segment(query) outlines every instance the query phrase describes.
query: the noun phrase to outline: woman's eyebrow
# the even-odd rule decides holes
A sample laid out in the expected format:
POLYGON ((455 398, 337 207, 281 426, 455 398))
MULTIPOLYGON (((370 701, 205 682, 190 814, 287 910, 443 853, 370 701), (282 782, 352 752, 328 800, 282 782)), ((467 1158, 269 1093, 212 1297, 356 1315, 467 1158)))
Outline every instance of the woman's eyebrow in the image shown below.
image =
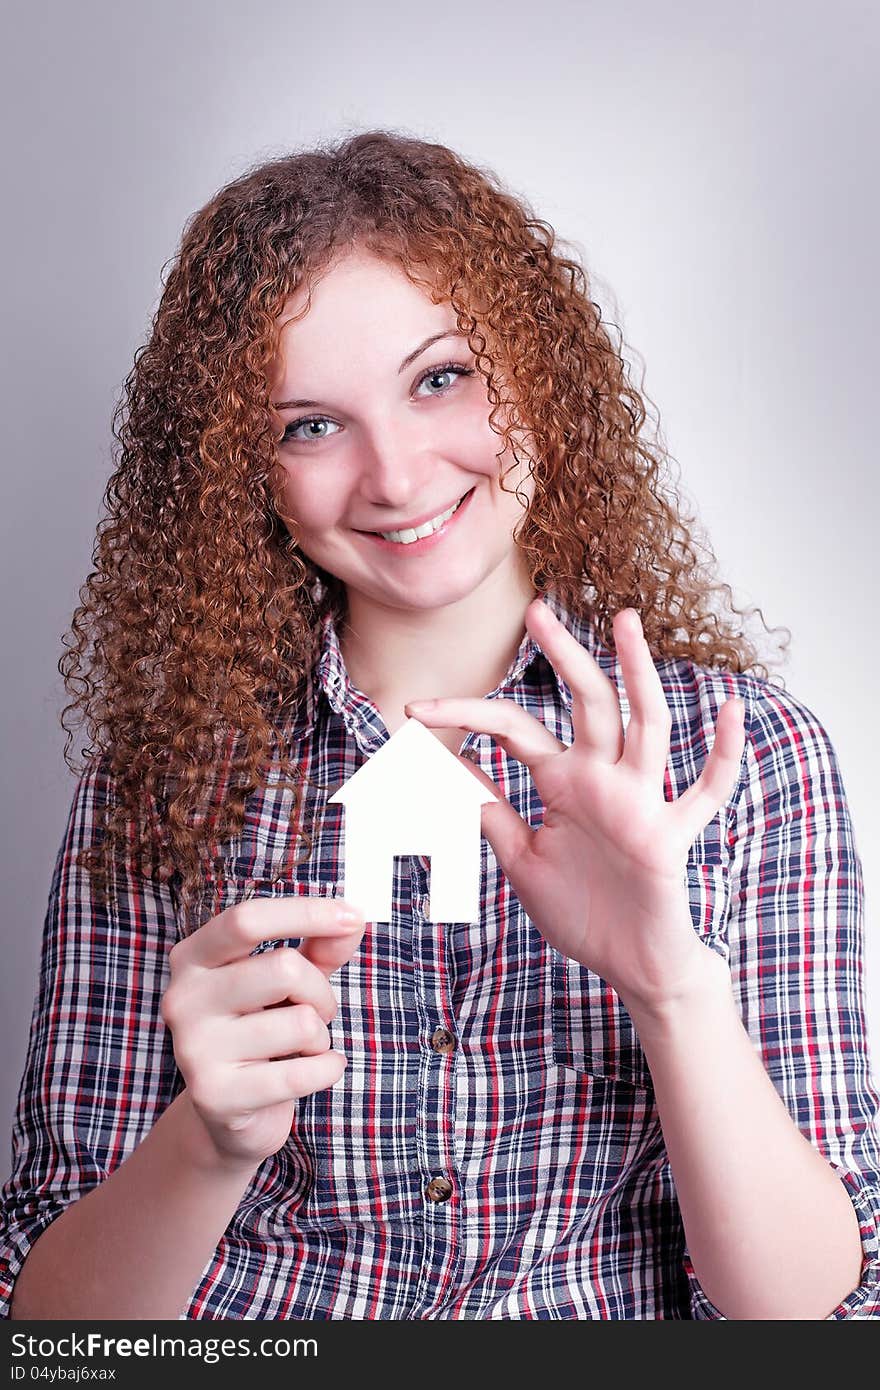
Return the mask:
MULTIPOLYGON (((437 341, 451 337, 467 337, 462 329, 446 329, 434 334, 428 337, 403 359, 398 370, 398 375, 404 371, 430 346, 437 341)), ((305 408, 320 407, 320 402, 308 399, 296 399, 272 403, 274 408, 278 410, 293 408, 305 408)))
POLYGON ((461 329, 447 329, 430 336, 402 360, 398 371, 398 375, 414 362, 425 349, 438 340, 454 336, 462 337, 466 336, 461 329))

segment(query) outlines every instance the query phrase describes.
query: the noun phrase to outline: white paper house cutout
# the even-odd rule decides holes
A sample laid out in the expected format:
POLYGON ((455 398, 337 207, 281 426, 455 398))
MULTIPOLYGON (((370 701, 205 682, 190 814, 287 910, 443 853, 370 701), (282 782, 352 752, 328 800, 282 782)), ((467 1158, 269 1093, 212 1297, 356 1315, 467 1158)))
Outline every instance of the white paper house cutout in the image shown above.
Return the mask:
POLYGON ((391 920, 394 855, 420 855, 431 856, 429 922, 477 922, 480 910, 481 806, 497 799, 418 719, 410 718, 327 800, 345 805, 343 839, 344 899, 360 909, 366 921, 386 922, 391 920))

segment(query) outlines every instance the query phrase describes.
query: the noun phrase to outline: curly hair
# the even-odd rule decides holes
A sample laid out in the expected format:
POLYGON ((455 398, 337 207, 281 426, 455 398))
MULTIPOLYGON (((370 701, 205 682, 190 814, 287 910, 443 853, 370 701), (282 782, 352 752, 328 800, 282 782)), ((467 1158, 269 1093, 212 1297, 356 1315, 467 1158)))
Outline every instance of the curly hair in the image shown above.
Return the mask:
POLYGON ((685 659, 705 667, 769 675, 740 627, 718 616, 712 596, 730 586, 712 582, 713 553, 692 534, 693 519, 662 475, 670 456, 642 436, 648 412, 596 302, 587 273, 524 199, 506 190, 492 171, 472 165, 446 146, 377 129, 258 164, 230 183, 188 220, 164 285, 148 344, 139 349, 113 416, 114 462, 88 575, 58 665, 70 700, 61 714, 67 766, 73 733, 64 717, 77 710, 92 742, 81 754, 105 764, 115 793, 99 811, 100 834, 79 856, 101 896, 121 859, 143 875, 176 882, 186 899, 225 838, 242 829, 246 800, 274 768, 293 795, 290 828, 310 851, 309 829, 298 825, 304 774, 285 750, 284 719, 299 707, 317 659, 323 618, 345 616, 345 586, 311 562, 297 546, 295 519, 282 518, 278 423, 270 398, 270 380, 280 343, 279 316, 287 298, 356 247, 392 261, 437 301, 451 302, 487 388, 492 429, 514 453, 526 441, 535 493, 515 533, 538 593, 552 589, 578 614, 588 609, 603 642, 613 650, 612 616, 624 606, 636 607, 654 660, 685 659))

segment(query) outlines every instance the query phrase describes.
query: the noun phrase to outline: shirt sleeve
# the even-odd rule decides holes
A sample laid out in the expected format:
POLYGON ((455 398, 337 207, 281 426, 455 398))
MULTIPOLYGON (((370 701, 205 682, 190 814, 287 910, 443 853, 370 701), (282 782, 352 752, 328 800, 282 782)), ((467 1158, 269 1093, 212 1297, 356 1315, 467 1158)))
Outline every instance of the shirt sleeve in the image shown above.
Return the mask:
POLYGON ((135 1149, 182 1086, 170 1034, 158 1010, 169 976, 167 955, 178 934, 170 886, 117 869, 117 901, 101 908, 91 892, 89 874, 73 862, 81 849, 96 842, 96 812, 113 792, 103 759, 88 765, 77 786, 50 888, 25 1069, 20 1084, 12 1136, 12 1171, 0 1194, 0 1317, 9 1319, 15 1280, 33 1243, 60 1213, 104 1180, 135 1149))
MULTIPOLYGON (((863 951, 863 875, 837 759, 825 729, 808 709, 787 692, 751 677, 738 692, 746 697, 746 740, 743 775, 728 826, 730 853, 729 966, 743 1022, 775 1086, 799 1128, 835 1170, 851 1198, 859 1222, 863 1255, 860 1283, 825 1319, 880 1317, 880 1104, 871 1074, 864 1006, 863 951)), ((692 1318, 721 1320, 724 1316, 703 1293, 685 1249, 692 1318)))

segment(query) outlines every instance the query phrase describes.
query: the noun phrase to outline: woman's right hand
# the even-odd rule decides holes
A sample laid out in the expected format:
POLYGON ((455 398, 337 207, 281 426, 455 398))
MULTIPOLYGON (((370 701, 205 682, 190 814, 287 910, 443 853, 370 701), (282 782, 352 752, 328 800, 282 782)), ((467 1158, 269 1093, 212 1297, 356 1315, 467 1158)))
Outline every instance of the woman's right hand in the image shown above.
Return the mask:
POLYGON ((170 950, 171 978, 160 1004, 161 1015, 172 1034, 175 1058, 185 1081, 191 1105, 206 1132, 211 1155, 221 1167, 254 1168, 281 1148, 290 1134, 297 1099, 333 1085, 341 1077, 347 1059, 331 1048, 328 1027, 338 1005, 327 978, 356 952, 366 926, 359 914, 341 899, 305 897, 253 898, 228 907, 170 950), (300 948, 278 946, 255 955, 249 954, 261 941, 304 938, 300 948), (345 910, 355 914, 348 922, 342 917, 345 910))

